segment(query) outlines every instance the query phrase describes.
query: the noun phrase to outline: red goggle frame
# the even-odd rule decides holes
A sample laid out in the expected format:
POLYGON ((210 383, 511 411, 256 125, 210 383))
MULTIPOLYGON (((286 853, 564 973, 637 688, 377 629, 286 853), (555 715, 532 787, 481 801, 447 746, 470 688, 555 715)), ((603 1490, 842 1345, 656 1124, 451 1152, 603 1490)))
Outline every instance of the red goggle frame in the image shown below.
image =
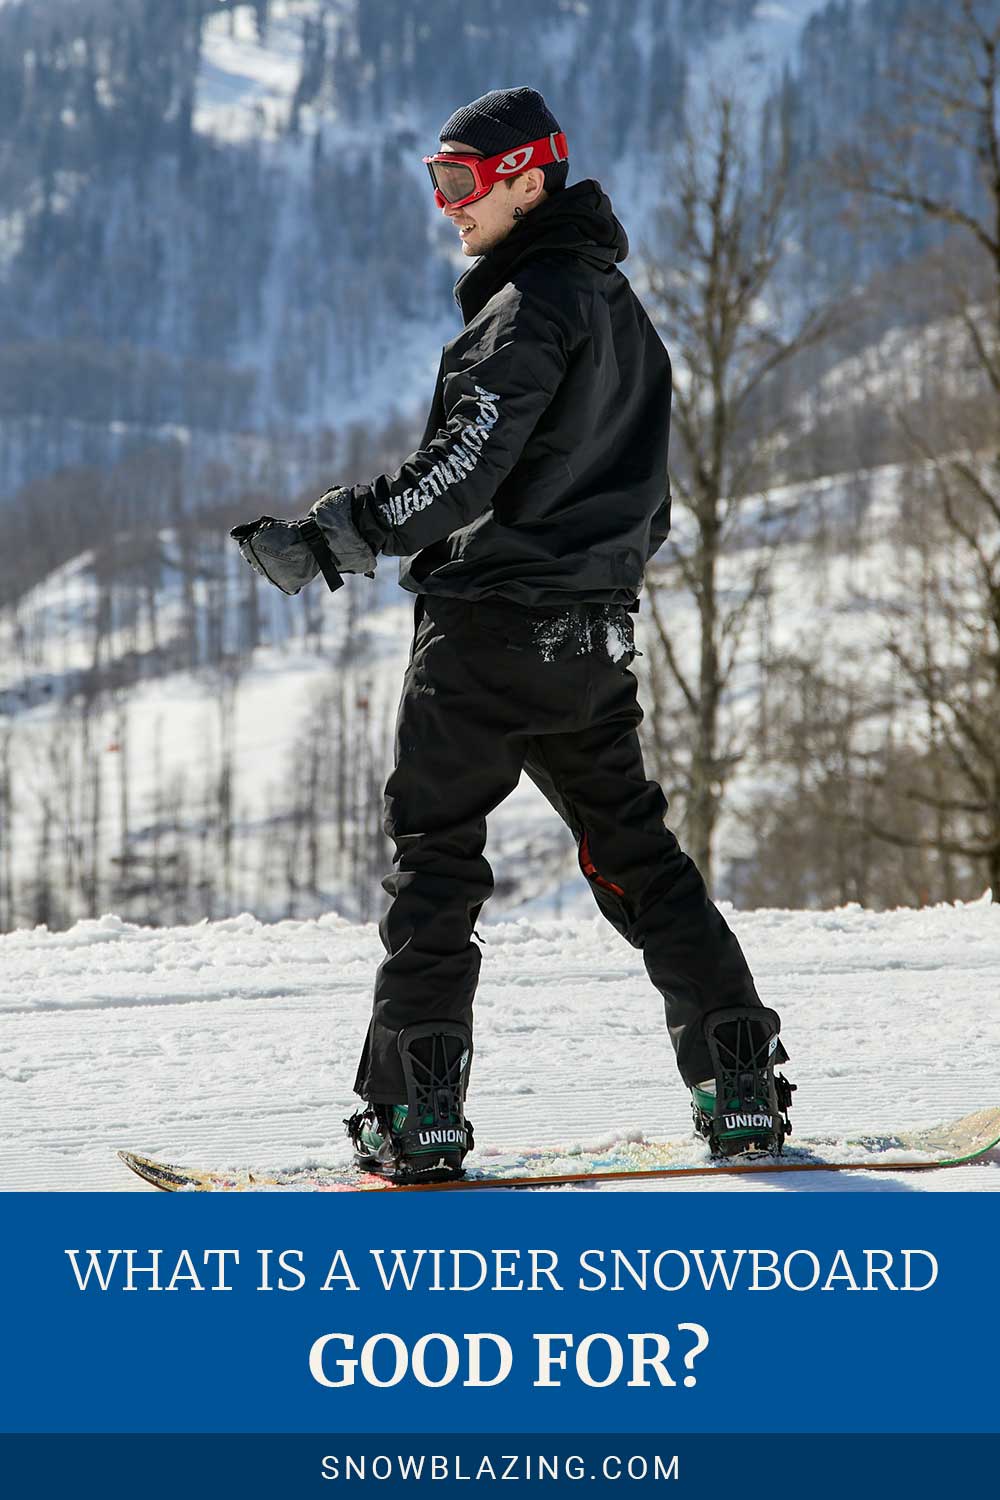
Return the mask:
POLYGON ((428 168, 435 191, 435 200, 439 208, 463 206, 486 195, 498 181, 508 180, 532 168, 569 159, 565 134, 561 131, 489 158, 450 152, 441 152, 422 158, 428 168))

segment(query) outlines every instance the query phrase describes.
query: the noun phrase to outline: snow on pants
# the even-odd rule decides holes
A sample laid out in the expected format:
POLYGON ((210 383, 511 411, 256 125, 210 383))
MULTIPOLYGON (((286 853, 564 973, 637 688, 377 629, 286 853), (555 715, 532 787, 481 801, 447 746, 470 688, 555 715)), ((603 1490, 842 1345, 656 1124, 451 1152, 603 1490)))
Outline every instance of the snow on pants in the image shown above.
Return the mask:
POLYGON ((392 899, 379 928, 386 955, 377 972, 373 1012, 355 1083, 357 1094, 383 1104, 406 1098, 396 1034, 411 1024, 439 1020, 470 1026, 482 954, 472 935, 480 911, 493 890, 493 875, 484 854, 488 816, 514 789, 525 770, 573 831, 581 867, 602 914, 641 953, 650 979, 664 998, 667 1027, 682 1078, 689 1085, 714 1076, 701 1022, 714 1008, 761 1003, 738 941, 709 897, 700 873, 665 825, 666 798, 644 772, 637 729, 642 717, 630 663, 634 655, 631 614, 621 606, 585 605, 562 611, 533 610, 504 601, 475 602, 420 595, 415 606, 415 633, 396 723, 395 767, 386 785, 385 831, 395 844, 394 870, 382 883, 392 899))

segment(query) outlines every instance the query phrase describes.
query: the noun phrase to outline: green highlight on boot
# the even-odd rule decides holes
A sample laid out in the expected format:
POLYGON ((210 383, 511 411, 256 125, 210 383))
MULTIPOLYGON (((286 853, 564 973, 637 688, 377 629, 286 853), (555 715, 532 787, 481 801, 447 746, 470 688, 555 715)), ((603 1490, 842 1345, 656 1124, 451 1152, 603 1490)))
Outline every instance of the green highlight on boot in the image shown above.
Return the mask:
MULTIPOLYGON (((696 1114, 696 1127, 700 1133, 707 1137, 712 1133, 716 1107, 716 1091, 714 1086, 691 1086, 691 1095, 696 1114)), ((739 1127, 719 1130, 714 1134, 717 1141, 731 1141, 759 1136, 760 1132, 759 1127, 739 1127)), ((733 1099, 723 1108, 736 1112, 739 1107, 738 1100, 733 1099)))
MULTIPOLYGON (((359 1137, 359 1144, 365 1150, 374 1155, 379 1151, 384 1143, 385 1138, 378 1125, 377 1120, 374 1115, 362 1128, 359 1137)), ((391 1130, 399 1132, 405 1129, 408 1114, 408 1106, 404 1104, 396 1104, 392 1107, 391 1130)))
MULTIPOLYGON (((362 1128, 360 1135, 360 1145, 373 1155, 378 1153, 386 1139, 374 1118, 362 1128)), ((391 1131, 396 1134, 401 1134, 406 1130, 408 1121, 408 1104, 397 1103, 391 1106, 391 1131)), ((439 1147, 432 1145, 427 1147, 418 1148, 411 1154, 418 1155, 429 1155, 441 1152, 439 1147)), ((430 1127, 434 1122, 434 1114, 426 1114, 422 1123, 430 1127)))

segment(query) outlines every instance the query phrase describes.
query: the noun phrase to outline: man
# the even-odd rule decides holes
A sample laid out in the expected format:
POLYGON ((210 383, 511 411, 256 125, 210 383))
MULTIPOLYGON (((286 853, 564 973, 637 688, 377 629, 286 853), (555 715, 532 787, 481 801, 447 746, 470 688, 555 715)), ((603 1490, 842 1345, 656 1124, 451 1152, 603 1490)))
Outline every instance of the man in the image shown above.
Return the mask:
POLYGON ((291 594, 322 570, 335 588, 341 571, 371 573, 378 553, 403 556, 400 583, 416 594, 414 638, 397 721, 396 764, 387 784, 385 828, 395 844, 395 870, 382 884, 393 899, 379 927, 386 954, 377 974, 372 1018, 354 1086, 367 1106, 347 1123, 361 1166, 411 1180, 457 1177, 473 1138, 463 1109, 472 1047, 472 1004, 481 961, 474 925, 494 885, 484 853, 487 817, 528 773, 572 830, 584 875, 604 916, 642 955, 651 980, 660 990, 681 1076, 693 1092, 695 1123, 716 1154, 781 1149, 791 1088, 772 1071, 783 1058, 775 1012, 763 1009, 738 942, 709 898, 701 876, 664 824, 666 798, 644 773, 639 743, 632 621, 646 564, 668 534, 670 506, 667 466, 671 373, 667 352, 618 266, 628 253, 627 237, 597 181, 567 185, 567 140, 538 92, 517 88, 493 91, 453 114, 440 133, 441 150, 426 159, 437 201, 473 262, 454 288, 465 326, 445 347, 423 441, 395 474, 327 492, 300 523, 262 519, 233 531, 249 563, 291 594))

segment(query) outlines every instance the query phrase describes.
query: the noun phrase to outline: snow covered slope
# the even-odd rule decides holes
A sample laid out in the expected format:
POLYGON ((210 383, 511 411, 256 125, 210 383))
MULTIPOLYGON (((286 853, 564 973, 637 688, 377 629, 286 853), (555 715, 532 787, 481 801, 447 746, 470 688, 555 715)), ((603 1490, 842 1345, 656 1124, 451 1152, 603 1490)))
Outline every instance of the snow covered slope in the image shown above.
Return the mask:
MULTIPOLYGON (((211 924, 157 930, 133 926, 110 914, 63 932, 19 931, 0 938, 0 1190, 137 1190, 137 1182, 113 1157, 122 1146, 192 1163, 268 1167, 347 1160, 340 1121, 354 1107, 350 1090, 381 948, 375 925, 353 926, 332 912, 316 920, 263 925, 248 914, 211 924)), ((754 967, 762 995, 779 1010, 799 1092, 793 1117, 797 1135, 925 1125, 1000 1101, 1000 907, 980 903, 877 915, 854 907, 820 913, 727 911, 754 967)), ((659 999, 634 952, 598 917, 568 922, 522 920, 489 926, 477 1007, 477 1048, 470 1102, 482 1162, 492 1149, 530 1144, 594 1145, 631 1131, 658 1138, 687 1134, 689 1105, 670 1058, 659 999)), ((870 1174, 718 1179, 693 1185, 699 1191, 1000 1191, 1000 1156, 981 1165, 918 1176, 870 1174)), ((642 1184, 646 1191, 681 1191, 677 1183, 642 1184)))
MULTIPOLYGON (((226 649, 239 651, 243 595, 255 588, 261 617, 259 646, 243 656, 234 697, 233 749, 234 863, 233 905, 211 907, 212 915, 246 908, 262 918, 316 914, 330 906, 358 916, 351 904, 356 872, 345 866, 326 874, 323 905, 292 906, 271 862, 275 831, 268 814, 286 812, 295 790, 294 764, 317 699, 344 683, 366 701, 379 777, 389 770, 393 720, 411 637, 412 599, 397 588, 395 559, 382 560, 374 584, 357 578, 333 598, 318 589, 292 600, 252 578, 233 546, 221 553, 217 577, 192 584, 199 638, 208 638, 212 597, 219 594, 226 649), (307 634, 308 609, 323 619, 321 645, 307 634), (347 635, 351 597, 359 612, 349 650, 347 635)), ((108 667, 177 644, 188 610, 171 532, 161 532, 156 631, 151 633, 142 580, 120 579, 114 604, 104 611, 89 554, 57 570, 23 600, 14 616, 0 618, 0 711, 11 711, 11 765, 17 797, 9 832, 22 926, 35 919, 27 897, 37 866, 49 785, 51 758, 67 730, 65 702, 97 652, 98 623, 107 615, 99 655, 108 667)), ((899 595, 902 554, 893 534, 909 470, 888 464, 866 476, 850 473, 774 490, 769 497, 772 516, 793 518, 772 575, 770 641, 772 653, 863 665, 868 693, 875 697, 891 665, 879 651, 883 610, 899 595), (861 519, 851 519, 859 484, 867 495, 861 519), (821 532, 831 540, 825 550, 816 550, 821 532)), ((173 784, 186 810, 185 837, 193 847, 203 823, 202 802, 218 774, 220 675, 216 667, 171 671, 166 663, 126 691, 128 745, 119 748, 118 704, 109 704, 94 729, 108 791, 100 806, 100 848, 111 855, 122 843, 119 773, 127 770, 133 840, 137 854, 145 853, 162 812, 157 799, 173 784)), ((490 819, 488 855, 500 881, 507 881, 486 910, 487 923, 499 916, 586 915, 590 898, 580 878, 572 842, 541 795, 525 777, 516 792, 490 819)), ((730 861, 754 854, 747 832, 760 778, 773 773, 749 754, 735 776, 718 846, 719 874, 725 882, 730 861)), ((761 686, 758 624, 750 617, 725 714, 752 747, 761 686)), ((696 661, 696 619, 688 595, 679 591, 663 602, 682 661, 696 661)), ((721 579, 727 598, 739 598, 759 557, 751 517, 745 542, 726 558, 721 579)), ((647 680, 652 625, 646 605, 638 617, 640 699, 651 714, 653 697, 647 680)), ((160 913, 170 923, 206 908, 160 913)), ((683 541, 689 521, 681 512, 674 533, 683 541)), ((217 879, 218 849, 203 853, 217 879)), ((883 733, 884 716, 874 715, 869 733, 883 733)), ((66 922, 90 909, 77 903, 67 911, 66 922)), ((145 920, 146 906, 121 911, 145 920)))

